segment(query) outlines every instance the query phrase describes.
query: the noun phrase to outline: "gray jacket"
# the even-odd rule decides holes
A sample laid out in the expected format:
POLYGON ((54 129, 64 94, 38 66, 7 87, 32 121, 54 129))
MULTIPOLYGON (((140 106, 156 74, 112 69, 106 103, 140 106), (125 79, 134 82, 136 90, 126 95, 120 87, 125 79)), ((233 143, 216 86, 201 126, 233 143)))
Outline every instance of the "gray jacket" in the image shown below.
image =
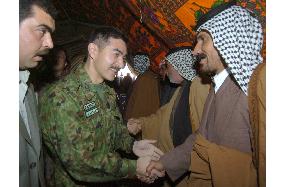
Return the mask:
POLYGON ((30 87, 27 92, 26 98, 26 104, 27 116, 29 121, 29 125, 31 136, 30 138, 27 130, 21 115, 19 115, 19 187, 45 187, 44 174, 43 155, 41 137, 40 130, 38 124, 38 117, 37 104, 35 94, 32 87, 30 87))

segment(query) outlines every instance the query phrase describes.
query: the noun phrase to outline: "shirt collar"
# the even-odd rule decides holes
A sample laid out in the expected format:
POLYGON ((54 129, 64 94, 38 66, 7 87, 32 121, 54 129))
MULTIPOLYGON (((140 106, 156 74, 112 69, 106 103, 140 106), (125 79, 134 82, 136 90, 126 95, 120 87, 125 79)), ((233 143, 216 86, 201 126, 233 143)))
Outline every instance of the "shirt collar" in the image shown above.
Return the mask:
POLYGON ((21 81, 26 84, 29 78, 30 72, 27 70, 23 71, 19 71, 19 79, 20 83, 21 81))
POLYGON ((225 69, 218 74, 213 77, 214 86, 215 92, 216 93, 223 83, 229 74, 227 70, 225 69))
POLYGON ((19 96, 20 102, 23 102, 27 91, 28 89, 27 81, 28 81, 30 73, 28 70, 24 70, 26 71, 19 71, 19 96))
POLYGON ((86 88, 87 88, 94 91, 94 90, 101 89, 99 88, 106 89, 104 88, 108 85, 106 85, 105 81, 101 82, 103 83, 97 84, 92 83, 90 78, 84 67, 84 64, 81 64, 75 71, 74 75, 75 75, 77 80, 79 80, 80 84, 86 88))

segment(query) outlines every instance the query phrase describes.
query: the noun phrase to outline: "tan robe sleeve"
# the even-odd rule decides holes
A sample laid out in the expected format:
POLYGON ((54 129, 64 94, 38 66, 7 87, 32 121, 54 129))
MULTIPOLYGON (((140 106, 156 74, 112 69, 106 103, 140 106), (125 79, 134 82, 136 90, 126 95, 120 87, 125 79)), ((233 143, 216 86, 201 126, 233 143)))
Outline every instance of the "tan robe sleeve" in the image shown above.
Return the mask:
POLYGON ((262 63, 256 68, 253 74, 249 83, 249 93, 248 91, 249 99, 249 104, 250 118, 252 130, 252 138, 253 156, 253 160, 255 165, 257 169, 258 177, 258 182, 260 187, 264 187, 266 184, 266 79, 266 64, 262 63))
POLYGON ((191 154, 191 162, 190 169, 191 173, 189 181, 189 186, 199 186, 232 187, 255 187, 257 182, 255 168, 252 163, 252 159, 251 154, 243 152, 223 146, 218 145, 207 140, 201 135, 197 134, 195 142, 191 154))
POLYGON ((161 125, 165 125, 169 123, 170 116, 173 106, 173 105, 178 93, 179 93, 180 88, 181 87, 177 88, 174 94, 169 102, 157 110, 156 113, 146 117, 142 117, 138 119, 141 120, 142 124, 142 139, 158 139, 158 136, 160 131, 161 125))
POLYGON ((192 128, 192 132, 196 131, 198 128, 201 121, 204 105, 209 92, 210 84, 208 83, 202 83, 202 81, 200 77, 197 77, 193 79, 190 87, 189 101, 190 109, 190 117, 192 128))

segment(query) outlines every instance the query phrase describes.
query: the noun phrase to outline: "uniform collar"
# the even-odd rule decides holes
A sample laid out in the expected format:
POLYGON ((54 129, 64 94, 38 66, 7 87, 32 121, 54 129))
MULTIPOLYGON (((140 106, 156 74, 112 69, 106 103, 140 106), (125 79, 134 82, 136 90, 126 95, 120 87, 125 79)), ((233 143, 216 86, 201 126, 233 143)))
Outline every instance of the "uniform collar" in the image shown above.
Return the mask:
POLYGON ((80 84, 82 84, 85 86, 83 87, 88 87, 90 89, 97 89, 101 87, 104 88, 106 86, 105 81, 101 82, 103 83, 97 84, 92 83, 90 78, 84 67, 85 63, 84 63, 80 65, 75 72, 76 79, 79 80, 80 84))

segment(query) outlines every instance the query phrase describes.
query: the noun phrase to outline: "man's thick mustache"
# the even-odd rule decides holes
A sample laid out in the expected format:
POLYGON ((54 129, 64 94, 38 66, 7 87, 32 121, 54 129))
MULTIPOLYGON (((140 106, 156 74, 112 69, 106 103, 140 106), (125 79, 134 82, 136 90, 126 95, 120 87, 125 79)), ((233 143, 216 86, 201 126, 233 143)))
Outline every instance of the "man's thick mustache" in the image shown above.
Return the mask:
POLYGON ((41 51, 36 54, 36 56, 48 55, 47 54, 49 53, 49 49, 48 49, 41 51))
POLYGON ((196 62, 199 62, 203 59, 207 57, 206 55, 202 53, 203 54, 199 54, 195 56, 196 60, 196 62))
POLYGON ((114 70, 118 71, 122 68, 116 67, 112 67, 112 69, 116 69, 114 70))

